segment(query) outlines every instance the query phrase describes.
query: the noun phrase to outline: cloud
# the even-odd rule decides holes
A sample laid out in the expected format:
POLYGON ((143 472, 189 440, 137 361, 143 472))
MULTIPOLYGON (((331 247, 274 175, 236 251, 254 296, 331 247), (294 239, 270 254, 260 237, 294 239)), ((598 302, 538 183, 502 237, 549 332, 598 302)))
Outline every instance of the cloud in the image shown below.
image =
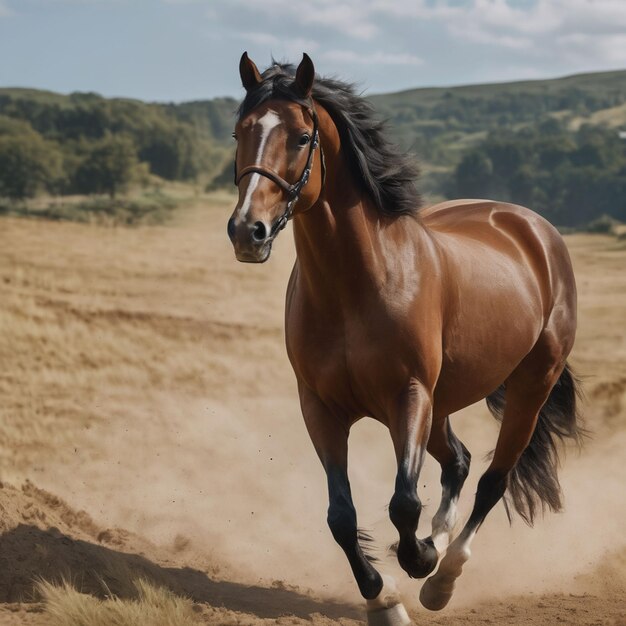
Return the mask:
MULTIPOLYGON (((321 71, 340 71, 383 89, 394 88, 401 67, 420 67, 413 80, 441 82, 446 74, 454 76, 453 81, 482 80, 488 75, 508 77, 507 72, 524 67, 523 76, 541 76, 617 67, 626 64, 626 0, 309 0, 302 2, 285 0, 160 0, 172 4, 197 4, 212 12, 210 38, 240 43, 262 62, 271 54, 275 58, 297 61, 303 51, 313 53, 321 71)), ((399 80, 406 81, 405 72, 399 80)))
MULTIPOLYGON (((621 42, 621 36, 626 29, 626 0, 535 0, 527 4, 514 4, 509 0, 469 0, 461 4, 446 0, 308 0, 305 4, 288 0, 231 0, 232 4, 238 6, 249 14, 261 14, 282 24, 286 20, 305 29, 305 33, 317 26, 329 32, 340 33, 356 43, 360 41, 375 41, 378 50, 384 49, 394 37, 397 27, 428 22, 438 25, 454 39, 491 47, 522 51, 544 51, 549 55, 557 54, 566 59, 571 55, 570 45, 576 50, 585 42, 597 47, 594 55, 609 61, 623 59, 622 54, 612 46, 621 42), (612 36, 604 41, 593 41, 593 34, 599 37, 612 36)), ((394 64, 418 64, 420 58, 413 54, 414 50, 408 48, 400 53, 380 53, 372 62, 394 64)), ((359 63, 364 55, 351 56, 336 50, 328 53, 329 58, 359 63)), ((163 0, 169 2, 193 1, 189 0, 163 0)))
MULTIPOLYGON (((48 9, 56 7, 54 6, 73 5, 81 5, 85 6, 102 5, 130 5, 134 0, 28 0, 30 4, 41 7, 39 9, 48 9)), ((0 0, 0 5, 4 2, 8 0, 0 0)), ((13 2, 17 4, 18 0, 13 0, 13 2)))
POLYGON ((261 45, 270 46, 279 44, 280 41, 278 37, 274 35, 269 33, 259 32, 243 32, 238 34, 239 37, 245 41, 261 45))
POLYGON ((242 40, 242 45, 254 44, 267 48, 274 57, 278 59, 282 55, 287 58, 294 58, 300 56, 304 51, 312 52, 318 49, 319 43, 314 40, 297 37, 293 38, 289 38, 279 37, 273 33, 261 32, 242 32, 235 34, 237 38, 242 40))
POLYGON ((275 19, 283 21, 288 19, 305 28, 319 26, 332 31, 337 31, 351 38, 365 40, 372 39, 378 32, 378 28, 367 9, 367 2, 362 2, 358 0, 342 0, 338 2, 327 0, 313 0, 302 3, 291 0, 264 0, 260 2, 256 0, 231 0, 232 4, 242 6, 246 11, 260 13, 275 19))
POLYGON ((626 3, 622 0, 538 0, 527 8, 513 8, 504 0, 475 0, 472 4, 449 21, 447 25, 450 33, 473 42, 521 50, 536 56, 559 59, 565 62, 587 63, 591 60, 601 63, 626 63, 626 48, 624 44, 624 33, 626 29, 626 3))
POLYGON ((365 0, 365 10, 369 15, 392 16, 397 20, 410 21, 428 21, 439 24, 455 39, 486 46, 516 50, 535 57, 540 56, 559 59, 563 61, 588 61, 592 59, 600 63, 626 63, 626 49, 624 42, 626 27, 626 2, 622 0, 537 0, 525 5, 514 5, 508 0, 470 0, 464 4, 452 4, 445 0, 365 0))
POLYGON ((1 0, 0 1, 0 18, 12 16, 14 14, 12 10, 6 5, 6 3, 1 0))
POLYGON ((343 63, 353 63, 367 65, 421 65, 424 61, 420 58, 414 55, 405 53, 393 53, 377 52, 366 54, 360 54, 350 50, 330 50, 322 53, 320 56, 327 60, 343 63))
POLYGON ((559 37, 557 44, 573 63, 587 63, 591 60, 607 63, 613 66, 626 66, 626 33, 608 34, 600 36, 582 33, 573 33, 559 37))

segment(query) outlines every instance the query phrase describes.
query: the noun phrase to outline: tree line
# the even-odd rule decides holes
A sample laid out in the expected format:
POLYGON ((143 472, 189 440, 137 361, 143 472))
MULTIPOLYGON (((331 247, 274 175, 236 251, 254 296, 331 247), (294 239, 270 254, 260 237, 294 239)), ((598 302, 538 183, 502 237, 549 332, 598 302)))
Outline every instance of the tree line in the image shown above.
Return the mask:
POLYGON ((455 169, 446 191, 447 197, 471 197, 490 198, 517 203, 531 207, 559 226, 580 226, 588 223, 601 215, 607 215, 621 221, 626 221, 626 139, 621 138, 618 129, 595 125, 583 125, 574 133, 556 120, 550 119, 537 126, 529 127, 516 131, 492 133, 476 147, 467 152, 455 169))
MULTIPOLYGON (((624 151, 626 141, 619 138, 616 129, 598 125, 598 120, 614 120, 626 102, 626 71, 585 75, 551 81, 427 89, 370 97, 380 114, 389 118, 390 128, 402 145, 417 155, 425 170, 421 186, 426 195, 438 197, 490 197, 529 205, 559 225, 580 225, 604 213, 625 221, 626 201, 624 151)), ((117 194, 133 180, 151 181, 155 176, 165 180, 210 183, 209 188, 232 185, 233 142, 230 137, 237 101, 227 98, 176 104, 152 104, 126 99, 107 99, 92 93, 77 93, 66 96, 36 90, 0 89, 0 197, 28 198, 42 191, 52 194, 117 194)))
POLYGON ((107 193, 112 197, 138 175, 147 174, 174 181, 190 181, 210 176, 229 155, 223 138, 231 124, 234 101, 226 99, 181 105, 158 105, 129 100, 109 100, 94 94, 74 94, 67 96, 22 90, 0 90, 0 196, 18 199, 31 197, 40 191, 61 195, 107 193))

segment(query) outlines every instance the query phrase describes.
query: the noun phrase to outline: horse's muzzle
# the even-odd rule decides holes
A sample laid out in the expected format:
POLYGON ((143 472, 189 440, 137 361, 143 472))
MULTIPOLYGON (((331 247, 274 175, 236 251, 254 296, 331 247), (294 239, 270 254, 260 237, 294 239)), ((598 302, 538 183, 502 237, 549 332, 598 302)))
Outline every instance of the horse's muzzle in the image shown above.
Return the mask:
POLYGON ((257 221, 253 223, 248 223, 244 221, 237 223, 234 217, 228 221, 227 229, 228 235, 233 244, 236 257, 240 262, 257 263, 263 263, 269 258, 271 251, 272 238, 271 235, 271 229, 264 221, 257 221))

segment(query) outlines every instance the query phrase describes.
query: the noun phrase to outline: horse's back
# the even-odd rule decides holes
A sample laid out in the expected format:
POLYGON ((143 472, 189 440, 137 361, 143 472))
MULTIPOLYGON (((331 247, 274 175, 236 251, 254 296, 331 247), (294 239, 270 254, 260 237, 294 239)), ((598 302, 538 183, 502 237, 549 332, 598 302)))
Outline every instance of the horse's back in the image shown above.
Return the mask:
POLYGON ((507 232, 507 237, 521 240, 526 239, 525 234, 543 240, 547 244, 565 245, 559 233, 547 220, 527 207, 510 203, 481 199, 462 199, 443 202, 421 209, 419 214, 424 226, 436 233, 445 233, 467 238, 485 239, 495 243, 498 234, 507 232))
POLYGON ((444 247, 449 250, 453 249, 455 243, 465 249, 477 248, 483 256, 493 253, 511 258, 530 271, 542 287, 546 305, 550 308, 562 300, 568 300, 570 306, 575 306, 575 282, 570 259, 564 240, 556 228, 540 215, 528 208, 510 203, 479 199, 464 199, 444 202, 422 209, 420 216, 423 224, 436 238, 446 242, 444 247))

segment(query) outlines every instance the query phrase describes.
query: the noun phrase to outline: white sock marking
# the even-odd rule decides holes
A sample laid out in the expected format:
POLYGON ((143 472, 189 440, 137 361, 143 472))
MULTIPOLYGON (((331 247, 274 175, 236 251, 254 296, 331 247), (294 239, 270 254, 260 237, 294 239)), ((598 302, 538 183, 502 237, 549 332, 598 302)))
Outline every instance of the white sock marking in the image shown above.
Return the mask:
POLYGON ((463 565, 468 561, 471 555, 471 544, 473 539, 476 534, 476 530, 472 530, 464 529, 461 533, 450 545, 445 556, 440 565, 439 569, 433 578, 438 579, 444 578, 449 575, 455 579, 459 577, 461 573, 463 565))
POLYGON ((449 546, 446 554, 442 560, 436 573, 427 579, 420 592, 420 602, 427 608, 431 610, 440 610, 447 605, 453 594, 456 582, 462 572, 463 566, 470 557, 471 553, 470 547, 477 530, 471 530, 466 526, 461 533, 449 546))
POLYGON ((442 500, 439 508, 432 521, 432 539, 439 556, 443 555, 449 544, 451 535, 457 520, 457 507, 458 497, 450 498, 448 490, 444 489, 442 500))

